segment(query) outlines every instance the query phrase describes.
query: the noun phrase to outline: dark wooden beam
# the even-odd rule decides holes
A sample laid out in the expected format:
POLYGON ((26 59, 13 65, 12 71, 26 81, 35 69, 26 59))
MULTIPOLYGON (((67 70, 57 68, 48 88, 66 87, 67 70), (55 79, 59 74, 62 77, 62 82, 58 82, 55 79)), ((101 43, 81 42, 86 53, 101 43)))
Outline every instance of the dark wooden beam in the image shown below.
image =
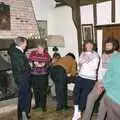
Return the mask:
POLYGON ((93 26, 98 30, 99 29, 103 29, 105 27, 115 27, 120 26, 120 24, 108 24, 104 25, 99 25, 93 26))
POLYGON ((54 0, 58 3, 66 4, 68 6, 73 7, 75 4, 75 0, 54 0))
POLYGON ((80 6, 86 5, 93 4, 93 2, 98 3, 107 1, 111 1, 109 0, 79 0, 80 2, 80 6))
POLYGON ((112 18, 111 16, 111 20, 114 24, 115 20, 115 0, 112 0, 112 7, 111 5, 112 9, 111 12, 112 12, 111 14, 112 18))
MULTIPOLYGON (((94 2, 93 5, 93 15, 94 21, 94 25, 95 27, 97 24, 97 11, 96 2, 94 2)), ((95 40, 94 40, 97 46, 97 30, 94 26, 94 37, 95 40)))
MULTIPOLYGON (((93 1, 97 3, 108 1, 111 1, 109 0, 77 0, 77 4, 78 2, 79 6, 80 6, 86 5, 93 4, 93 1)), ((67 5, 72 7, 76 2, 75 3, 76 0, 54 0, 55 2, 60 3, 66 3, 67 5)))
POLYGON ((67 6, 67 4, 63 3, 57 3, 55 6, 55 8, 65 6, 67 6))
POLYGON ((73 7, 72 10, 72 18, 77 31, 77 35, 78 45, 79 55, 82 51, 82 43, 81 30, 81 21, 80 8, 79 4, 75 4, 77 5, 73 7))

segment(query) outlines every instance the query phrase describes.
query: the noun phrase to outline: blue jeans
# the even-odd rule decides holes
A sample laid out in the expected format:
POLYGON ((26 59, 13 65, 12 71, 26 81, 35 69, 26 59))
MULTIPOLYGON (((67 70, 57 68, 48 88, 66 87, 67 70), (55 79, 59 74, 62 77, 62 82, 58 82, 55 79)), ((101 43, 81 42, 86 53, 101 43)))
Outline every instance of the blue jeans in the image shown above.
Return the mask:
POLYGON ((83 78, 78 76, 76 79, 75 87, 74 92, 74 98, 75 96, 74 103, 75 105, 79 105, 79 110, 83 112, 85 109, 88 95, 92 89, 95 84, 95 81, 93 80, 83 78))
POLYGON ((26 115, 30 112, 31 102, 32 92, 31 91, 31 87, 30 74, 25 74, 27 73, 23 74, 20 76, 19 75, 19 79, 18 90, 19 88, 18 93, 18 110, 17 108, 18 114, 18 120, 21 119, 22 115, 22 112, 25 112, 26 114, 26 115))

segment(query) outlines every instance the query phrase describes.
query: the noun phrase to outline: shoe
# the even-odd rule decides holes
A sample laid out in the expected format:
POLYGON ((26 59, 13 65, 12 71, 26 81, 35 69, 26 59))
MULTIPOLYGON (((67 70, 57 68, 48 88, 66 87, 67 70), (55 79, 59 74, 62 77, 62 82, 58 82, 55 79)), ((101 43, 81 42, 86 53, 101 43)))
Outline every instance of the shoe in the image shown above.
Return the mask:
POLYGON ((25 112, 22 112, 22 120, 28 120, 28 119, 25 112))
POLYGON ((77 120, 81 118, 81 112, 76 112, 78 113, 74 113, 72 120, 77 120))

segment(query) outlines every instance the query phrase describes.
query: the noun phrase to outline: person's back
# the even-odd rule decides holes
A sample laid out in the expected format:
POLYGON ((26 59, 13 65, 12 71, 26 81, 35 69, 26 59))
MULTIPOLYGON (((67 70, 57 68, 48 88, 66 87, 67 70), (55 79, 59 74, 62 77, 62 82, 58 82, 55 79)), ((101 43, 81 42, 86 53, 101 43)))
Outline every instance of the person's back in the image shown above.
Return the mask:
POLYGON ((74 68, 76 68, 76 61, 71 57, 70 56, 66 56, 59 59, 58 61, 56 61, 56 63, 54 65, 59 65, 62 66, 66 70, 67 73, 70 73, 71 72, 72 76, 75 76, 76 72, 74 68), (71 70, 72 70, 72 73, 71 70), (73 69, 73 70, 72 69, 73 69))

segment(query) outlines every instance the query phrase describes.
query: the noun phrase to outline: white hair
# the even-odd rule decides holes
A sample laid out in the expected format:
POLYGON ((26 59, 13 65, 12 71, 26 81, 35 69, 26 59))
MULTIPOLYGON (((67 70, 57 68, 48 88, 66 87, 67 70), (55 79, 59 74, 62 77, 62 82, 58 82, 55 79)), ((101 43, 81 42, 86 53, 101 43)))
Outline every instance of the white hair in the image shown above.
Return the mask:
POLYGON ((15 44, 19 46, 25 42, 26 40, 27 42, 27 38, 19 36, 20 37, 18 37, 14 40, 15 44))

